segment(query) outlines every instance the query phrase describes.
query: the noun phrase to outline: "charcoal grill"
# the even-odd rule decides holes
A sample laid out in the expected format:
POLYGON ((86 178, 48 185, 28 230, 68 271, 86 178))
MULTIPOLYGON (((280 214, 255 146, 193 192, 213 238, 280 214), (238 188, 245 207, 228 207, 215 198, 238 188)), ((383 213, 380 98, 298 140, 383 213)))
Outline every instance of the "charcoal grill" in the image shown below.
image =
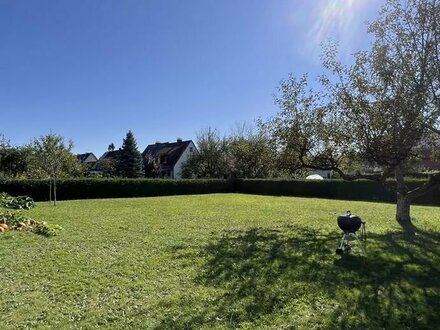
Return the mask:
POLYGON ((363 254, 365 254, 365 250, 363 244, 366 239, 366 223, 361 220, 361 218, 355 215, 352 215, 350 211, 347 211, 345 215, 338 216, 337 221, 339 228, 343 231, 342 238, 340 242, 339 246, 336 250, 336 254, 340 255, 347 254, 351 253, 352 247, 350 242, 355 241, 359 242, 359 246, 363 254), (356 234, 360 229, 360 239, 357 234, 356 234))

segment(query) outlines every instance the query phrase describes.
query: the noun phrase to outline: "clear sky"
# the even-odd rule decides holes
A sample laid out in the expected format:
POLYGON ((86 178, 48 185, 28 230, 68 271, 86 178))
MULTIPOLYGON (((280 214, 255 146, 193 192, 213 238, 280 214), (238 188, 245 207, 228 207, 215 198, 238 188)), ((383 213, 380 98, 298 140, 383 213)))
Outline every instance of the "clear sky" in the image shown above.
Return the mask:
POLYGON ((102 0, 0 0, 0 132, 16 145, 27 143, 33 138, 52 132, 73 140, 76 153, 93 152, 99 157, 112 141, 118 149, 129 128, 133 131, 141 151, 149 144, 158 141, 172 141, 179 137, 193 140, 200 129, 211 126, 226 134, 236 122, 250 122, 259 117, 267 118, 277 112, 273 97, 279 82, 291 72, 298 75, 309 72, 312 76, 319 72, 319 44, 331 37, 341 43, 341 57, 346 58, 357 49, 368 46, 365 23, 376 15, 383 0, 102 0))

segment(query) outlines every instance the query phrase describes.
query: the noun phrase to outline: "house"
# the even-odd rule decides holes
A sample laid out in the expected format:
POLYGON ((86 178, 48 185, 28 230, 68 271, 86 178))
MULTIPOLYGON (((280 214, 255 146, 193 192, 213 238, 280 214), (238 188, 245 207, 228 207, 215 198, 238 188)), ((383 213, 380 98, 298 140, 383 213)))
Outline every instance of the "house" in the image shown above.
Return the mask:
POLYGON ((426 152, 421 154, 422 159, 420 161, 420 166, 424 171, 431 172, 435 172, 440 171, 440 160, 436 160, 430 153, 426 152))
POLYGON ((88 172, 92 175, 114 176, 116 173, 116 163, 119 156, 120 150, 114 150, 112 151, 108 151, 103 154, 95 163, 91 168, 90 172, 88 172))
POLYGON ((415 167, 419 170, 425 172, 435 172, 440 171, 440 137, 435 137, 429 140, 424 140, 414 149, 417 159, 414 163, 415 167))
POLYGON ((182 141, 184 140, 178 138, 176 142, 169 142, 163 143, 157 142, 154 144, 148 145, 142 154, 143 159, 145 164, 150 164, 153 168, 153 172, 159 177, 175 179, 178 179, 182 177, 182 166, 194 153, 198 152, 196 147, 192 140, 182 141))
POLYGON ((92 153, 85 153, 81 154, 77 154, 76 156, 79 161, 84 164, 92 166, 92 165, 98 161, 97 157, 92 153))

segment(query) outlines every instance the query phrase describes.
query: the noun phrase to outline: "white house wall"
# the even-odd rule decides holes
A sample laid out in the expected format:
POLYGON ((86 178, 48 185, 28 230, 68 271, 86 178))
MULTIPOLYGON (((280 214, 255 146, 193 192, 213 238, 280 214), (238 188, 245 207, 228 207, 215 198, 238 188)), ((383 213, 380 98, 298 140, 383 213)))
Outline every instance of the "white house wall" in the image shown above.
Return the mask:
POLYGON ((176 179, 180 179, 182 176, 182 166, 190 157, 194 152, 198 152, 193 142, 191 142, 184 151, 179 159, 176 163, 173 169, 174 177, 176 179), (193 152, 190 152, 191 148, 192 147, 193 152))

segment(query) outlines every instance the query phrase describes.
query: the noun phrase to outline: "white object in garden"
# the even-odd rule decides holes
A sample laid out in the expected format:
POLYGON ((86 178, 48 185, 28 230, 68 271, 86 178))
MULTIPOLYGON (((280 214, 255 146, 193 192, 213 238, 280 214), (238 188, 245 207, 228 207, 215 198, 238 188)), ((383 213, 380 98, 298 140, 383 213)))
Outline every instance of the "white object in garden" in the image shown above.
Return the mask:
POLYGON ((321 176, 317 174, 313 174, 308 176, 307 175, 306 180, 321 180, 325 179, 321 176))

